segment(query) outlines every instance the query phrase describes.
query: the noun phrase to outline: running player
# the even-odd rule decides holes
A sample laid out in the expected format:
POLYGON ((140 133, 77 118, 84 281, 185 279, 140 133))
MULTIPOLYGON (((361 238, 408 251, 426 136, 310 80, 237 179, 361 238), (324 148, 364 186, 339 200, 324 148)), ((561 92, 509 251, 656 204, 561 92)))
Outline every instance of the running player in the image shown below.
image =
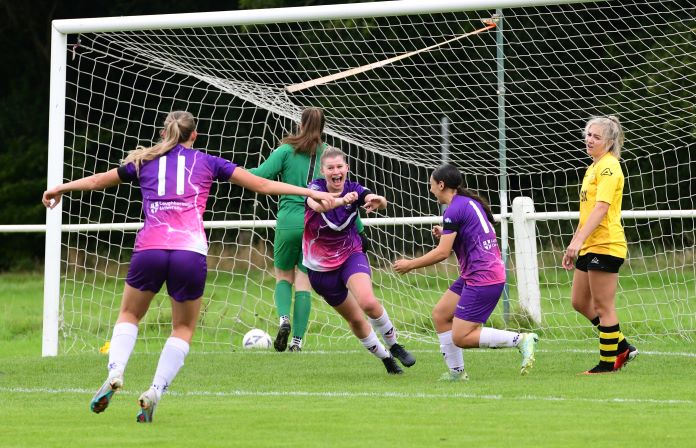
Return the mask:
POLYGON ((326 148, 321 159, 321 172, 324 178, 314 180, 309 187, 317 191, 341 194, 332 206, 327 206, 309 198, 307 202, 303 240, 304 263, 308 270, 309 279, 314 290, 347 321, 352 331, 366 349, 382 360, 389 374, 401 374, 402 370, 395 361, 395 356, 406 368, 414 365, 416 360, 406 349, 397 342, 397 333, 385 309, 374 295, 369 262, 362 248, 362 244, 355 222, 361 205, 367 212, 386 208, 387 200, 382 196, 373 193, 358 183, 347 180, 348 166, 344 153, 336 148, 326 148), (387 348, 379 341, 375 331, 380 333, 387 348), (365 319, 365 313, 369 317, 370 326, 365 319))
POLYGON ((207 273, 206 257, 208 246, 203 224, 203 216, 213 180, 233 182, 245 188, 264 194, 290 194, 308 196, 330 207, 334 200, 331 194, 268 180, 255 176, 225 159, 209 155, 191 148, 197 136, 195 119, 191 113, 175 110, 166 117, 161 135, 162 140, 151 148, 139 147, 130 152, 120 167, 53 187, 43 193, 42 203, 49 208, 54 208, 60 201, 63 194, 71 191, 98 190, 118 185, 123 182, 139 183, 143 198, 144 226, 138 233, 126 280, 119 314, 110 343, 107 379, 91 401, 90 408, 94 413, 101 413, 106 409, 114 393, 122 388, 124 372, 137 338, 138 324, 145 314, 153 298, 165 282, 171 299, 173 329, 163 348, 151 387, 139 397, 140 410, 137 416, 137 422, 151 422, 156 406, 184 363, 199 314, 207 273))
POLYGON ((449 371, 443 375, 442 380, 460 381, 469 379, 464 367, 462 348, 488 347, 492 348, 517 347, 522 355, 521 374, 525 376, 533 366, 535 359, 535 348, 538 338, 537 334, 512 332, 483 326, 495 308, 505 285, 506 276, 493 225, 493 216, 488 203, 475 193, 465 188, 461 173, 452 164, 445 164, 435 169, 430 178, 430 190, 440 203, 449 205, 443 216, 443 226, 434 226, 433 235, 440 240, 438 246, 423 256, 413 259, 399 259, 392 265, 397 273, 404 274, 414 269, 430 266, 447 259, 454 250, 460 269, 460 276, 443 295, 432 311, 433 322, 440 342, 440 348, 449 371))

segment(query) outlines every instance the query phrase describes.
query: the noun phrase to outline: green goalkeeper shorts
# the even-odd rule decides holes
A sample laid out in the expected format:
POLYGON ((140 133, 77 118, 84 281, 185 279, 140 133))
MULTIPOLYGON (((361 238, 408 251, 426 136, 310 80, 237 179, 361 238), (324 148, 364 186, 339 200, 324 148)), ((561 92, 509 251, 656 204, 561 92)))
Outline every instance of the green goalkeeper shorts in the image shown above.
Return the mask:
POLYGON ((303 258, 302 253, 302 244, 303 228, 294 228, 290 229, 276 229, 274 244, 274 267, 284 271, 292 271, 296 265, 301 272, 307 273, 307 269, 302 263, 303 258))

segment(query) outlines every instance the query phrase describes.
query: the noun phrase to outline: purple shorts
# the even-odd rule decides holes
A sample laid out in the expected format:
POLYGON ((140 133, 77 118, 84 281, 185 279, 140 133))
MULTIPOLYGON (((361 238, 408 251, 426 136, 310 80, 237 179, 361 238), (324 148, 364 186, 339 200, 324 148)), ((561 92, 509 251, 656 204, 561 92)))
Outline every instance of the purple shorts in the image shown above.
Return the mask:
POLYGON ((485 323, 493 312, 497 304, 505 286, 505 282, 496 284, 483 286, 473 286, 467 285, 465 280, 460 277, 448 289, 461 297, 460 298, 455 311, 454 316, 464 321, 479 323, 485 323))
POLYGON ((371 269, 366 254, 362 252, 352 253, 340 268, 334 270, 325 272, 315 271, 308 269, 308 275, 312 288, 330 305, 334 307, 339 305, 344 302, 348 294, 347 283, 349 279, 353 274, 360 273, 365 273, 371 276, 371 269))
POLYGON ((203 295, 207 273, 206 256, 195 252, 184 250, 170 250, 150 249, 133 253, 126 280, 127 284, 141 291, 149 291, 157 293, 166 281, 168 294, 175 300, 179 302, 198 299, 203 295))

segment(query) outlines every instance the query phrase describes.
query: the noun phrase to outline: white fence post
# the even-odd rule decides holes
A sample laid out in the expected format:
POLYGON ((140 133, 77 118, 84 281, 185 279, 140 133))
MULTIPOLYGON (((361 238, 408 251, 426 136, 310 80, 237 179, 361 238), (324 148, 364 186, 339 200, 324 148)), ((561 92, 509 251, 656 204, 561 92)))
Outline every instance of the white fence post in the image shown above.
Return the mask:
POLYGON ((512 204, 512 214, 515 249, 515 262, 517 278, 517 286, 520 308, 537 324, 541 324, 540 294, 536 242, 536 225, 535 220, 527 219, 527 214, 534 213, 534 205, 532 199, 528 197, 516 197, 512 204))

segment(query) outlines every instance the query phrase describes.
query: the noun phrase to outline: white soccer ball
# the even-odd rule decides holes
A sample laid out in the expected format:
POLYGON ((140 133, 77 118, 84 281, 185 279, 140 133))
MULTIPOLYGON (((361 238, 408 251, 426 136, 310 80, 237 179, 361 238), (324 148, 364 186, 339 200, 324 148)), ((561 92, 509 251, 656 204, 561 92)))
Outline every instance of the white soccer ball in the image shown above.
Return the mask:
POLYGON ((269 349, 272 345, 272 340, 270 335, 264 331, 260 329, 252 329, 245 334, 242 341, 244 349, 269 349))

